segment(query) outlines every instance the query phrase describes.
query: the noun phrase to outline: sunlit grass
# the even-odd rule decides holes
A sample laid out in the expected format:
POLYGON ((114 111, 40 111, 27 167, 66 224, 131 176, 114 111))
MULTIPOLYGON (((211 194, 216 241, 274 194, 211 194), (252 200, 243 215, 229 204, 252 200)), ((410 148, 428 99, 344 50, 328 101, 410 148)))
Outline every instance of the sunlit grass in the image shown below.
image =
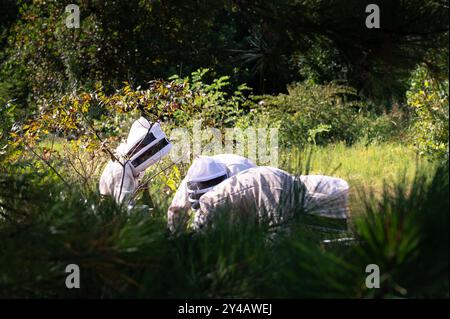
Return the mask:
POLYGON ((326 146, 299 150, 295 149, 289 152, 284 152, 281 156, 282 168, 293 173, 330 175, 344 179, 350 184, 350 196, 352 211, 357 211, 361 209, 361 204, 359 191, 372 192, 378 195, 382 193, 385 182, 392 183, 404 178, 408 181, 412 180, 417 170, 427 171, 432 165, 426 159, 418 157, 411 146, 394 143, 368 144, 358 143, 347 147, 343 142, 326 146))
POLYGON ((423 166, 429 165, 426 161, 417 157, 414 151, 410 147, 399 144, 377 144, 366 146, 359 144, 349 147, 342 144, 337 144, 322 148, 317 148, 313 156, 311 168, 313 173, 326 174, 331 168, 334 172, 334 175, 346 179, 351 183, 355 185, 371 187, 378 189, 382 186, 385 181, 396 180, 399 176, 404 174, 409 180, 413 177, 418 165, 423 166))

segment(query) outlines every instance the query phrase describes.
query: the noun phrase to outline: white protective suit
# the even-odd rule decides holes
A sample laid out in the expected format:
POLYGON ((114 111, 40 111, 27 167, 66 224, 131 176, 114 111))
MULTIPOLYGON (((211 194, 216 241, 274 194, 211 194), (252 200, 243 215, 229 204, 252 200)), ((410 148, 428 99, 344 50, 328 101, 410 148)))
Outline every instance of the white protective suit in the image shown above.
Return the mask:
POLYGON ((143 117, 141 117, 133 123, 125 143, 120 144, 115 153, 118 161, 110 160, 107 164, 100 178, 99 187, 100 194, 111 196, 115 199, 117 203, 126 203, 128 204, 139 184, 139 180, 143 177, 146 169, 160 160, 169 153, 172 145, 167 139, 159 124, 160 123, 151 123, 143 117))
MULTIPOLYGON (((189 212, 191 208, 191 204, 188 198, 188 189, 187 184, 190 177, 188 172, 188 174, 182 181, 169 207, 167 215, 168 223, 168 228, 173 232, 181 230, 185 228, 189 212)), ((257 167, 253 162, 246 158, 238 155, 230 154, 218 154, 220 155, 208 156, 202 156, 195 159, 194 160, 190 168, 197 166, 197 162, 202 160, 202 158, 208 158, 213 160, 224 167, 226 170, 228 178, 236 175, 237 174, 250 168, 257 167)))
MULTIPOLYGON (((122 203, 127 201, 131 198, 138 186, 139 180, 139 176, 135 176, 131 168, 131 165, 127 163, 124 168, 119 162, 110 160, 107 164, 100 178, 99 188, 100 194, 105 195, 111 196, 115 199, 117 203, 122 203)), ((119 160, 122 161, 122 159, 119 155, 119 160)))
POLYGON ((271 226, 283 224, 291 218, 296 209, 301 209, 307 213, 334 218, 346 218, 348 209, 348 195, 349 187, 346 181, 342 179, 319 175, 310 175, 295 177, 282 170, 271 167, 262 166, 246 170, 226 180, 201 196, 199 200, 200 208, 195 211, 191 227, 195 230, 211 224, 218 213, 232 214, 232 218, 240 218, 247 214, 253 214, 260 220, 268 221, 271 226))

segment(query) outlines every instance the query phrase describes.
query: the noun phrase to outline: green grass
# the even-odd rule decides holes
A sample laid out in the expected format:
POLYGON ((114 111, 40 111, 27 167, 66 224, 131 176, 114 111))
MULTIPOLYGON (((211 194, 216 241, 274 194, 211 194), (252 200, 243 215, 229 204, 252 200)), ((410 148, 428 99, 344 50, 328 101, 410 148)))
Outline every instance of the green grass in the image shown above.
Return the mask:
POLYGON ((425 172, 431 169, 433 165, 424 158, 419 158, 411 146, 397 143, 364 144, 358 143, 347 147, 343 142, 322 147, 316 147, 309 149, 295 149, 290 152, 284 152, 281 157, 282 168, 288 171, 303 174, 317 174, 330 175, 345 179, 350 184, 350 199, 353 212, 361 209, 361 191, 372 193, 379 197, 382 193, 384 183, 394 183, 403 179, 411 182, 418 169, 425 172), (310 154, 309 168, 307 163, 308 153, 310 154))
POLYGON ((327 166, 336 167, 335 175, 348 180, 351 184, 361 186, 369 186, 378 189, 380 189, 385 181, 397 180, 400 174, 404 174, 410 181, 416 171, 417 165, 427 165, 427 162, 417 159, 415 152, 410 147, 397 144, 386 144, 365 146, 360 144, 355 145, 351 147, 347 147, 342 144, 339 144, 317 149, 316 153, 313 157, 313 173, 327 173, 327 166))
MULTIPOLYGON (((320 174, 336 176, 345 179, 351 184, 356 186, 371 187, 375 189, 381 189, 385 181, 397 180, 403 173, 409 180, 413 177, 418 165, 423 167, 429 165, 426 161, 417 157, 414 151, 411 147, 395 143, 371 144, 367 146, 361 143, 350 146, 346 146, 343 142, 322 147, 316 147, 310 150, 295 151, 284 154, 283 158, 291 159, 297 157, 304 158, 306 153, 310 151, 312 152, 309 171, 310 174, 320 174)), ((284 163, 282 168, 292 171, 296 171, 300 165, 295 160, 284 163)))

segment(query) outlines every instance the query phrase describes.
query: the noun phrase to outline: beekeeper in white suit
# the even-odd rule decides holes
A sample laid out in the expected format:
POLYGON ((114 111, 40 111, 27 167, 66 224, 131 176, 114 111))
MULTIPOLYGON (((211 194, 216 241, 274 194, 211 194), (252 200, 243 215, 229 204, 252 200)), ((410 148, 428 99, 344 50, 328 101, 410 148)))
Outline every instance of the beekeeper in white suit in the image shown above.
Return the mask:
POLYGON ((119 145, 115 152, 116 160, 110 160, 106 166, 100 178, 99 188, 100 194, 111 196, 115 199, 117 203, 123 203, 128 204, 139 184, 139 180, 143 177, 145 170, 162 159, 163 157, 167 155, 172 147, 172 145, 161 128, 159 123, 152 123, 143 117, 141 117, 133 123, 128 136, 126 142, 119 145))
POLYGON ((195 211, 198 207, 198 200, 202 195, 211 190, 216 186, 225 180, 243 171, 256 166, 253 162, 246 158, 238 155, 230 154, 220 154, 212 156, 199 156, 195 158, 185 177, 182 181, 169 207, 167 216, 168 222, 168 228, 173 232, 185 229, 187 226, 188 218, 191 210, 195 211))
MULTIPOLYGON (((272 226, 283 225, 293 216, 294 212, 299 211, 331 218, 346 219, 348 210, 348 195, 349 187, 346 181, 338 178, 320 175, 304 175, 297 177, 277 168, 261 166, 249 168, 225 179, 213 186, 207 185, 193 185, 191 192, 198 195, 192 197, 191 204, 191 223, 187 227, 197 230, 213 223, 217 214, 222 213, 230 214, 230 218, 240 218, 246 215, 251 214, 261 220, 267 221, 272 226), (207 187, 206 191, 200 192, 203 186, 207 187)), ((190 173, 202 175, 202 171, 209 171, 209 168, 195 168, 192 173, 189 169, 187 179, 190 173)), ((194 163, 195 164, 209 165, 206 161, 194 163)))
POLYGON ((319 175, 302 175, 297 177, 277 168, 261 166, 244 171, 226 180, 201 196, 193 220, 192 228, 196 230, 214 223, 214 219, 218 213, 232 214, 231 218, 240 218, 244 214, 253 214, 261 221, 267 221, 271 227, 285 225, 293 216, 296 211, 336 219, 346 219, 348 211, 348 195, 349 187, 346 181, 334 177, 319 175))

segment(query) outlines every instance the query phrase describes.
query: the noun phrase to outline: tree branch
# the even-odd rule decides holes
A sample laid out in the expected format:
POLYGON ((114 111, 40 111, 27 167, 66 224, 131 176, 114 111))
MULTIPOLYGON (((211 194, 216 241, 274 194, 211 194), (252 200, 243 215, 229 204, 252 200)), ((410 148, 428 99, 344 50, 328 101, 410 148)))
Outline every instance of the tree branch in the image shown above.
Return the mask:
POLYGON ((83 112, 82 111, 80 112, 87 124, 94 134, 98 140, 102 143, 102 148, 110 155, 111 159, 118 162, 123 168, 124 166, 124 164, 120 161, 119 160, 109 148, 103 146, 105 143, 105 142, 100 136, 97 131, 94 127, 92 123, 87 118, 83 112))
POLYGON ((41 156, 25 143, 25 147, 30 151, 43 162, 61 179, 68 187, 70 186, 69 184, 59 173, 50 163, 41 156))

